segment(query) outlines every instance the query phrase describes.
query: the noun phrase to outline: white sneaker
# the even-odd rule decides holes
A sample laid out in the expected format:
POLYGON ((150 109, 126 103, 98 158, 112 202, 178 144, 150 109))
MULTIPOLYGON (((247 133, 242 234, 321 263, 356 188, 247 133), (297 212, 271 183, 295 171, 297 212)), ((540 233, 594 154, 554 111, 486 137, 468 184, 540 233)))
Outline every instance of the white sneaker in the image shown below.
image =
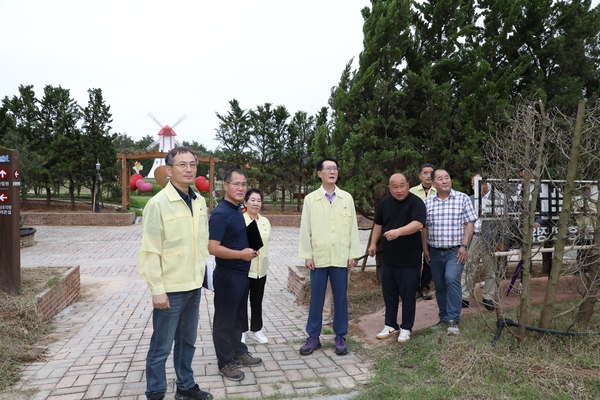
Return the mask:
POLYGON ((400 329, 400 331, 397 342, 405 342, 409 340, 410 338, 410 330, 400 329))
POLYGON ((241 342, 245 344, 246 342, 246 336, 245 332, 242 332, 241 341, 241 342))
POLYGON ((254 340, 262 344, 264 344, 268 343, 268 339, 262 332, 262 330, 260 330, 255 332, 249 331, 248 330, 248 334, 249 338, 254 340))
POLYGON ((389 336, 397 331, 395 328, 385 325, 382 331, 378 334, 376 336, 377 339, 384 339, 389 337, 389 336))

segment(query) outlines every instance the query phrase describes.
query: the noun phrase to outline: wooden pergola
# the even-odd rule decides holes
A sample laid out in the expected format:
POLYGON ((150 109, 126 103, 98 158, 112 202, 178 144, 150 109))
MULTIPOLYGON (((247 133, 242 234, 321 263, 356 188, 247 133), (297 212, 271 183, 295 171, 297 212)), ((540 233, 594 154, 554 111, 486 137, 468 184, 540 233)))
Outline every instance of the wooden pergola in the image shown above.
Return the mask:
MULTIPOLYGON (((136 152, 116 154, 122 161, 122 180, 121 184, 122 188, 122 210, 129 210, 130 206, 130 190, 129 183, 131 176, 130 160, 141 160, 161 158, 165 158, 168 152, 150 151, 136 151, 136 152)), ((198 156, 198 162, 207 163, 209 164, 209 172, 210 176, 209 183, 209 210, 212 211, 214 207, 214 200, 212 194, 214 190, 214 163, 221 161, 218 158, 210 156, 198 156)))

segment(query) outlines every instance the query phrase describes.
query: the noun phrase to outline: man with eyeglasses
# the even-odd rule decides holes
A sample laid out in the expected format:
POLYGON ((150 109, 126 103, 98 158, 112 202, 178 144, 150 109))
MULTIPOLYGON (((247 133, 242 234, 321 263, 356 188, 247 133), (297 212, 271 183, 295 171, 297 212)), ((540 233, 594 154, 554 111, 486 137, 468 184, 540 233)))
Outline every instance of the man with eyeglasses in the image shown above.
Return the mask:
POLYGON ((316 163, 317 174, 322 182, 322 187, 305 196, 301 220, 298 257, 305 259, 305 265, 310 271, 310 304, 306 330, 309 336, 306 342, 300 349, 300 355, 311 355, 315 349, 321 348, 320 336, 322 325, 322 316, 326 287, 329 278, 331 284, 335 311, 333 322, 333 329, 335 333, 335 354, 344 355, 348 353, 345 336, 348 331, 348 304, 347 300, 348 270, 356 265, 356 259, 361 256, 358 227, 353 198, 350 194, 336 186, 338 175, 338 167, 336 159, 325 157, 316 163))
POLYGON ((216 266, 213 274, 214 296, 213 341, 218 362, 219 374, 232 381, 241 381, 245 375, 238 367, 242 366, 260 366, 263 360, 252 356, 242 338, 247 318, 247 302, 249 287, 248 275, 252 259, 258 256, 258 250, 249 248, 246 226, 240 205, 244 198, 247 187, 247 178, 244 172, 238 169, 226 171, 223 179, 225 192, 224 198, 212 212, 209 223, 209 240, 208 247, 209 253, 215 256, 216 266))
POLYGON ((200 390, 194 379, 192 365, 197 337, 200 293, 204 277, 208 243, 208 230, 207 209, 205 200, 190 188, 196 178, 197 156, 193 151, 185 147, 178 147, 169 151, 165 159, 167 175, 170 179, 165 188, 150 199, 144 209, 142 224, 142 241, 138 261, 138 269, 141 276, 148 284, 152 295, 153 317, 153 330, 146 362, 147 400, 164 400, 167 387, 165 364, 174 342, 173 360, 176 376, 176 400, 194 399, 207 400, 214 398, 211 394, 200 390))

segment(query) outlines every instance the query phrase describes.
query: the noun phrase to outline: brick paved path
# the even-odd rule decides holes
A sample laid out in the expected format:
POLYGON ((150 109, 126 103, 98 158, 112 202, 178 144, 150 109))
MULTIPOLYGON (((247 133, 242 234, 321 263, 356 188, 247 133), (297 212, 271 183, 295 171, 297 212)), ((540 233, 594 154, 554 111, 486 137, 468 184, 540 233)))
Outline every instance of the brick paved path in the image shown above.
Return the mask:
MULTIPOLYGON (((16 390, 29 391, 20 396, 0 394, 0 398, 69 400, 88 399, 145 399, 145 359, 151 334, 151 297, 146 284, 137 275, 136 260, 141 238, 141 225, 123 227, 73 227, 37 226, 36 246, 21 249, 21 267, 80 265, 84 293, 81 299, 56 317, 56 341, 50 346, 47 360, 25 366, 23 378, 16 386, 16 390)), ((307 357, 299 357, 298 350, 305 339, 306 308, 297 305, 286 289, 287 266, 303 262, 296 257, 298 228, 274 227, 270 244, 271 267, 268 276, 264 303, 265 323, 264 332, 271 341, 264 346, 248 339, 249 350, 264 361, 264 366, 244 369, 247 378, 240 382, 225 380, 218 373, 211 332, 213 308, 212 293, 204 291, 200 309, 200 325, 194 367, 197 382, 202 389, 210 391, 216 399, 235 396, 258 398, 279 393, 292 398, 317 397, 322 389, 331 388, 334 392, 359 389, 368 379, 370 365, 353 352, 346 356, 335 356, 333 348, 333 335, 323 335, 324 348, 307 357)), ((167 371, 169 386, 168 398, 172 398, 175 376, 169 359, 167 371)), ((369 231, 361 231, 361 241, 364 249, 369 231)))

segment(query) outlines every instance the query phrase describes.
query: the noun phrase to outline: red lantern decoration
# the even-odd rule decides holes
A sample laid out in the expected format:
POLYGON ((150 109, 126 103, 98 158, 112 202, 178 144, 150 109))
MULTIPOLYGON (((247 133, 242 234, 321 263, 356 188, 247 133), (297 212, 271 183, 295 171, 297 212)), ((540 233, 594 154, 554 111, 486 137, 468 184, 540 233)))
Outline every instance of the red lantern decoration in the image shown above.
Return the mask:
POLYGON ((208 192, 209 190, 209 183, 207 179, 203 176, 198 176, 195 180, 195 185, 198 191, 202 193, 203 192, 208 192))
POLYGON ((132 175, 130 179, 129 186, 132 191, 137 189, 136 182, 141 179, 143 179, 143 178, 140 173, 136 173, 132 175))

